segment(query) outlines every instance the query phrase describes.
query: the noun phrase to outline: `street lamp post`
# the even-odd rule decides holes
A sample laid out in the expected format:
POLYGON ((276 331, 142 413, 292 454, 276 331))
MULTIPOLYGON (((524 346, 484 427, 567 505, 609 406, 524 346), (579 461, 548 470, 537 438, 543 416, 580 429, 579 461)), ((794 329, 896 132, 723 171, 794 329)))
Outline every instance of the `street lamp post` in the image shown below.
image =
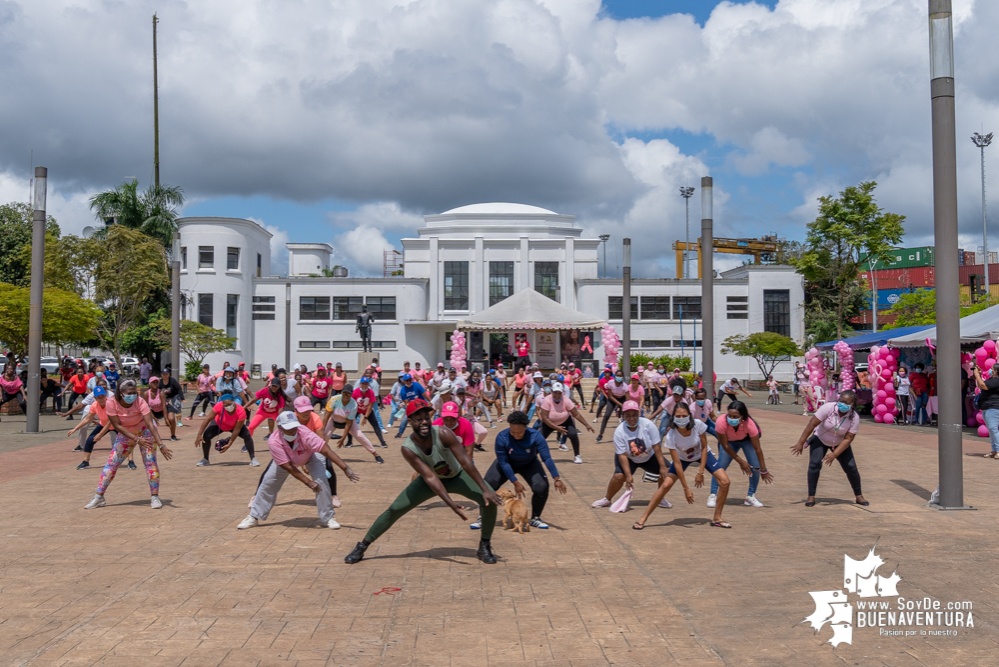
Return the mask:
POLYGON ((952 0, 928 0, 931 91, 934 227, 936 254, 936 330, 939 425, 938 432, 939 494, 938 506, 943 509, 963 509, 962 441, 960 375, 960 333, 958 249, 958 219, 952 9, 952 0))
POLYGON ((603 245, 603 278, 607 278, 606 269, 606 262, 607 242, 611 236, 608 234, 602 234, 598 237, 603 245))
POLYGON ((988 252, 987 231, 986 183, 985 178, 985 170, 984 149, 991 144, 993 137, 993 132, 983 136, 978 133, 974 133, 971 138, 974 144, 980 149, 981 155, 982 202, 983 238, 984 289, 986 299, 990 299, 991 294, 990 289, 988 252))
POLYGON ((630 382, 631 369, 630 365, 631 343, 631 318, 630 311, 631 289, 631 238, 623 238, 622 273, 623 292, 622 303, 622 336, 623 354, 622 365, 626 382, 630 382))
POLYGON ((39 433, 40 404, 38 398, 41 391, 40 380, 40 363, 43 328, 43 296, 46 216, 47 167, 35 167, 33 217, 29 303, 28 375, 27 390, 28 395, 25 433, 39 433))
POLYGON ((714 317, 713 294, 713 177, 703 177, 701 181, 702 197, 701 201, 702 217, 702 229, 700 241, 701 255, 701 266, 702 342, 702 381, 708 397, 714 398, 714 317))
POLYGON ((692 187, 680 187, 680 194, 685 200, 686 216, 686 233, 685 238, 686 244, 683 256, 683 276, 689 278, 689 263, 690 241, 689 214, 689 200, 695 189, 692 187))

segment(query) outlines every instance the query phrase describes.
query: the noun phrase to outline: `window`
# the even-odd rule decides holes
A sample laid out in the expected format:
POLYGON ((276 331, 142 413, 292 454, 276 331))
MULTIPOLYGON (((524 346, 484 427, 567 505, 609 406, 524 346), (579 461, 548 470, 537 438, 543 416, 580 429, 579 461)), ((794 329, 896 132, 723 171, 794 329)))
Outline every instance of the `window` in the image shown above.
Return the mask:
POLYGON ((468 261, 444 261, 444 310, 468 310, 469 305, 468 292, 468 261))
POLYGON ((226 335, 233 338, 237 338, 237 322, 239 295, 227 294, 226 315, 226 335))
POLYGON ((642 340, 640 347, 644 349, 665 348, 671 348, 671 340, 642 340))
POLYGON ((330 341, 299 341, 299 349, 330 349, 330 341))
POLYGON ((256 255, 257 262, 256 263, 256 273, 257 277, 261 277, 262 267, 262 256, 259 252, 256 255))
POLYGON ((213 327, 213 294, 198 294, 198 320, 200 324, 209 327, 213 327))
POLYGON ((740 319, 748 319, 748 296, 726 296, 726 311, 727 319, 735 320, 740 319))
MULTIPOLYGON (((352 340, 350 341, 333 341, 332 346, 335 349, 362 349, 362 341, 358 340, 352 340)), ((371 348, 384 349, 396 349, 396 341, 371 341, 371 348)))
POLYGON ((199 269, 209 269, 214 268, 214 248, 211 246, 199 246, 199 269))
POLYGON ((789 290, 764 290, 764 330, 790 337, 790 301, 789 290))
POLYGON ((489 306, 495 305, 513 294, 514 282, 514 262, 489 262, 489 306))
POLYGON ((253 320, 275 320, 275 296, 253 296, 252 317, 253 320))
POLYGON ((330 320, 330 297, 300 297, 300 307, 299 320, 330 320))
POLYGON ((368 307, 368 311, 373 315, 376 321, 390 321, 396 319, 396 297, 367 297, 366 303, 368 307))
POLYGON ((643 296, 640 298, 641 308, 641 320, 666 320, 670 319, 670 297, 666 296, 658 297, 649 297, 643 296))
POLYGON ((187 269, 187 247, 181 247, 181 259, 182 269, 185 270, 187 269))
POLYGON ((343 321, 355 321, 362 308, 364 301, 363 297, 333 297, 333 319, 343 321))
POLYGON ((557 301, 559 284, 558 278, 560 262, 535 262, 535 290, 540 293, 549 298, 557 301))
POLYGON ((236 247, 228 247, 227 252, 227 270, 238 270, 239 266, 240 248, 236 247))
POLYGON ((673 348, 700 348, 702 345, 702 341, 698 340, 687 340, 673 339, 673 348))
MULTIPOLYGON (((608 299, 608 320, 623 320, 622 306, 623 302, 623 297, 619 296, 610 296, 608 299)), ((639 300, 637 296, 631 296, 631 320, 637 320, 639 313, 639 300)))
POLYGON ((701 319, 701 297, 673 297, 673 319, 680 319, 684 320, 701 319))

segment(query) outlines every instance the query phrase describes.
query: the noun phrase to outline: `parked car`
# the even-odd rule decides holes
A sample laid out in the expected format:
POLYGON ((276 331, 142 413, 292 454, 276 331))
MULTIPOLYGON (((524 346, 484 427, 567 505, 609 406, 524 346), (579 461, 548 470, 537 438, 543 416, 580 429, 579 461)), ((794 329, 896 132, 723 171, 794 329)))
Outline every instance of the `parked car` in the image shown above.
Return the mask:
POLYGON ((138 372, 139 360, 134 357, 121 357, 121 368, 119 369, 122 374, 133 375, 138 372))
MULTIPOLYGON (((43 356, 41 359, 41 368, 43 368, 51 375, 59 372, 60 365, 58 357, 49 356, 43 356)), ((19 374, 23 371, 28 370, 28 359, 26 356, 20 364, 18 364, 16 372, 19 374)))

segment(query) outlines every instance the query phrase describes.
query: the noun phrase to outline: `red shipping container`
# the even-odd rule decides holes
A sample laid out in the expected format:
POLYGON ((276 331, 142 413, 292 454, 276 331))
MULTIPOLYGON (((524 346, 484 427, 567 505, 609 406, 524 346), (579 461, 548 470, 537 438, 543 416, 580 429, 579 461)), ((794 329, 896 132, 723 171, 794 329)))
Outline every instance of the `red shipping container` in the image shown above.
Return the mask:
MULTIPOLYGON (((888 310, 883 309, 879 309, 878 314, 878 323, 879 329, 890 328, 894 323, 898 316, 895 314, 889 314, 888 310)), ((851 321, 854 324, 864 324, 869 325, 873 324, 873 315, 871 310, 862 310, 859 317, 852 318, 851 321)))
MULTIPOLYGON (((970 275, 975 275, 984 276, 984 265, 966 265, 959 267, 959 282, 963 285, 970 285, 970 275)), ((990 284, 999 284, 999 264, 989 264, 989 280, 990 284)))
MULTIPOLYGON (((917 268, 889 269, 873 271, 877 289, 905 289, 935 286, 935 267, 919 267, 917 268)), ((867 282, 868 288, 873 288, 871 272, 861 272, 861 279, 867 282)))
POLYGON ((964 259, 963 266, 970 266, 975 264, 975 253, 966 251, 962 254, 964 255, 964 259))

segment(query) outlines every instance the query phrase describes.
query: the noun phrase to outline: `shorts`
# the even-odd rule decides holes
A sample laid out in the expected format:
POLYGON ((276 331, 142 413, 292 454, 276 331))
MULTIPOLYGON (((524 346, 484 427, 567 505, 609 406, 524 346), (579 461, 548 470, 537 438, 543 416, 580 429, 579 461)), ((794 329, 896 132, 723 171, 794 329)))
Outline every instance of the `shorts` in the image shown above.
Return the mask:
POLYGON ((156 420, 160 420, 164 418, 164 414, 163 411, 151 410, 150 411, 152 415, 153 415, 156 420))
POLYGON ((174 396, 169 399, 166 404, 166 412, 169 413, 178 414, 182 412, 182 401, 180 396, 174 396))
MULTIPOLYGON (((655 475, 659 475, 661 471, 660 466, 654 454, 647 460, 641 463, 628 459, 631 474, 633 474, 640 468, 655 475)), ((615 465, 614 474, 623 474, 624 472, 622 468, 619 456, 616 454, 614 455, 615 465)))
MULTIPOLYGON (((709 450, 706 452, 701 452, 703 457, 706 453, 707 459, 705 469, 708 473, 713 475, 715 471, 722 469, 722 468, 716 457, 709 450)), ((685 461, 681 460, 682 468, 685 471, 689 465, 696 464, 700 465, 700 459, 693 461, 685 461)), ((675 464, 671 463, 667 474, 671 474, 676 475, 675 464)))
POLYGON ((793 386, 793 393, 796 395, 800 394, 800 384, 798 383, 794 383, 793 386))

